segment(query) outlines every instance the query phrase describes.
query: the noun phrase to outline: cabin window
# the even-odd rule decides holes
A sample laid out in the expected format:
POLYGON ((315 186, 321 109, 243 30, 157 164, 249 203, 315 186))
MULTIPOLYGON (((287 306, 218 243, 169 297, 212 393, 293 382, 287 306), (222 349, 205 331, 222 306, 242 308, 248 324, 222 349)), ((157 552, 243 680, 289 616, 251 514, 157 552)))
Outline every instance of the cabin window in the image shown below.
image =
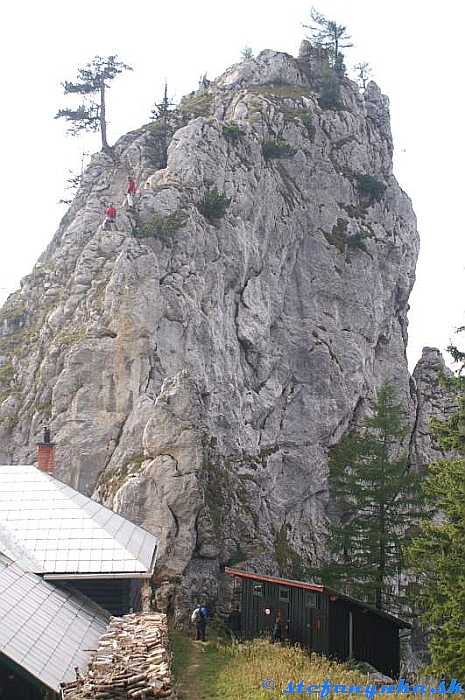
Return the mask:
POLYGON ((290 595, 289 588, 285 587, 280 587, 279 592, 279 600, 283 602, 289 602, 290 595))
POLYGON ((259 597, 263 597, 263 584, 261 583, 254 583, 253 586, 253 595, 259 597))
POLYGON ((306 605, 307 607, 317 609, 319 606, 318 601, 319 603, 319 598, 318 594, 311 592, 307 592, 306 605))

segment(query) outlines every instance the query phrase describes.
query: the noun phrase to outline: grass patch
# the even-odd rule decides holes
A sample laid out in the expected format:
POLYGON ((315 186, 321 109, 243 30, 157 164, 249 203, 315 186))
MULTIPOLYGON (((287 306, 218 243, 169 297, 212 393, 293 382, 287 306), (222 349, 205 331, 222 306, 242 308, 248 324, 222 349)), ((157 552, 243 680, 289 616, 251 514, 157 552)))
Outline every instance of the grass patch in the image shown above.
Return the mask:
POLYGON ((199 95, 195 95, 185 98, 179 105, 178 109, 181 114, 192 115, 195 117, 206 116, 210 113, 212 106, 213 99, 211 95, 203 93, 199 95))
POLYGON ((7 415, 0 419, 0 425, 2 425, 5 429, 10 430, 11 430, 16 426, 18 422, 18 418, 14 416, 10 415, 7 415))
MULTIPOLYGON (((258 700, 282 697, 282 692, 288 685, 290 678, 297 684, 303 678, 309 684, 322 685, 326 679, 347 687, 361 685, 363 697, 365 688, 368 682, 366 676, 344 664, 336 663, 315 654, 310 655, 300 648, 283 645, 272 645, 268 640, 256 640, 246 643, 239 649, 237 645, 218 645, 208 641, 206 645, 196 643, 179 632, 175 631, 170 634, 170 640, 173 657, 174 677, 179 700, 246 700, 258 700), (265 690, 262 686, 263 680, 272 678, 276 684, 274 690, 265 690)), ((332 691, 328 698, 336 697, 332 691)))
POLYGON ((98 487, 102 498, 106 499, 110 496, 114 497, 118 490, 123 486, 126 481, 129 470, 129 466, 136 457, 131 457, 121 468, 103 472, 99 479, 97 486, 98 487))
MULTIPOLYGON (((284 83, 281 84, 272 83, 261 86, 249 87, 248 92, 262 97, 274 105, 277 110, 283 115, 286 121, 300 119, 305 119, 305 115, 309 115, 309 110, 304 100, 312 95, 311 91, 305 88, 284 83)), ((262 111, 266 107, 266 103, 256 97, 248 100, 247 106, 254 111, 262 111)), ((311 138, 312 129, 310 126, 309 133, 311 138)))
POLYGON ((308 88, 293 85, 284 83, 279 83, 276 82, 250 87, 246 90, 250 93, 267 96, 275 96, 283 98, 300 99, 303 97, 312 97, 312 91, 308 88))
POLYGON ((255 98, 251 98, 247 103, 247 109, 249 110, 256 111, 260 111, 260 112, 264 109, 265 105, 265 104, 261 99, 255 98))
POLYGON ((51 404, 42 404, 44 405, 39 405, 36 410, 48 418, 50 418, 52 413, 52 408, 51 404))
POLYGON ((63 348, 72 346, 84 339, 85 333, 83 329, 78 330, 67 332, 63 332, 63 334, 58 337, 59 342, 61 347, 63 348))
POLYGON ((12 362, 11 361, 4 364, 0 369, 0 402, 3 402, 12 392, 12 387, 14 380, 14 371, 12 362))
POLYGON ((0 369, 0 383, 8 383, 14 380, 14 371, 12 361, 5 363, 0 369))
POLYGON ((148 459, 143 452, 138 454, 130 457, 125 461, 125 466, 127 466, 131 464, 134 464, 139 466, 145 461, 148 459))
POLYGON ((142 132, 146 129, 156 136, 162 135, 166 129, 166 125, 162 119, 156 119, 142 126, 138 131, 142 132))
POLYGON ((178 681, 182 678, 186 668, 187 668, 191 659, 192 651, 192 640, 190 639, 184 634, 176 630, 172 630, 169 635, 170 645, 173 657, 172 668, 174 679, 178 681))
MULTIPOLYGON (((179 700, 209 700, 213 698, 220 698, 231 697, 227 694, 216 694, 217 678, 220 673, 224 673, 229 660, 227 655, 222 652, 226 647, 211 643, 203 644, 197 643, 179 631, 174 630, 170 632, 170 644, 173 656, 173 675, 179 700)), ((207 635, 211 632, 210 623, 207 627, 207 635)))

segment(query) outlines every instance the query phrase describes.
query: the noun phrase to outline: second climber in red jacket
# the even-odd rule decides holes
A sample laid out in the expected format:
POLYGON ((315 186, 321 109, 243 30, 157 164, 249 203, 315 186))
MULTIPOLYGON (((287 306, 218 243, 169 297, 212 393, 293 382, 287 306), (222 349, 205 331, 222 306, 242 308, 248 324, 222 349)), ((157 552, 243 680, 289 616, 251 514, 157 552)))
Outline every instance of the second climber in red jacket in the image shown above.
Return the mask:
POLYGON ((106 207, 105 212, 107 218, 106 219, 104 223, 104 229, 109 230, 112 224, 116 225, 116 216, 117 214, 116 209, 112 203, 106 207))
POLYGON ((136 181, 132 176, 128 176, 127 181, 127 203, 129 208, 133 208, 134 204, 134 196, 136 193, 136 181))

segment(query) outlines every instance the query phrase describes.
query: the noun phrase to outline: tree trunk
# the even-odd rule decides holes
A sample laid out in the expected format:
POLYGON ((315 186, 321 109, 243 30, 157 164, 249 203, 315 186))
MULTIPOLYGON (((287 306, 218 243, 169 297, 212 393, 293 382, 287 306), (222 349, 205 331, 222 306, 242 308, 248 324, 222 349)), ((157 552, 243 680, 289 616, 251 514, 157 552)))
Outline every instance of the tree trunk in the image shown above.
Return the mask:
POLYGON ((376 609, 381 610, 383 607, 382 593, 386 566, 386 552, 384 536, 385 536, 386 528, 385 513, 384 504, 381 504, 380 513, 380 532, 381 536, 379 544, 379 563, 377 575, 377 583, 375 603, 376 609))
POLYGON ((100 86, 100 110, 99 114, 101 134, 102 146, 102 151, 110 151, 110 147, 107 141, 106 124, 105 105, 105 83, 103 77, 100 86))
POLYGON ((167 94, 167 84, 165 80, 165 86, 162 111, 163 119, 162 142, 162 149, 163 155, 162 162, 162 166, 164 169, 167 165, 167 158, 168 136, 168 120, 169 102, 167 94))

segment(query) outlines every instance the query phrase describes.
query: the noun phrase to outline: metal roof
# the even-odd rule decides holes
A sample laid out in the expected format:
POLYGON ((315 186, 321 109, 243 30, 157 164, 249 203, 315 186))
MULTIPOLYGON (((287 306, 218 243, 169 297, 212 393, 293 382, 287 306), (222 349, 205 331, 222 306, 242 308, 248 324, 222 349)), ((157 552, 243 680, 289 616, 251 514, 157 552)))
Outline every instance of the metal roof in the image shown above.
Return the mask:
POLYGON ((108 620, 103 611, 86 599, 48 583, 35 574, 25 572, 16 564, 0 553, 0 654, 14 662, 45 685, 57 692, 61 682, 75 680, 75 666, 84 673, 101 635, 105 632, 108 620))
POLYGON ((411 628, 410 624, 384 611, 375 608, 369 604, 349 596, 334 589, 325 586, 298 581, 278 578, 244 571, 225 566, 225 573, 236 576, 240 578, 248 579, 275 584, 288 587, 294 587, 320 593, 324 593, 338 600, 344 600, 360 608, 365 612, 369 612, 386 619, 395 624, 400 628, 411 628))
POLYGON ((31 465, 21 466, 0 466, 0 551, 18 563, 24 570, 43 575, 47 578, 147 577, 153 573, 157 542, 155 536, 63 483, 53 476, 43 472, 31 465))

